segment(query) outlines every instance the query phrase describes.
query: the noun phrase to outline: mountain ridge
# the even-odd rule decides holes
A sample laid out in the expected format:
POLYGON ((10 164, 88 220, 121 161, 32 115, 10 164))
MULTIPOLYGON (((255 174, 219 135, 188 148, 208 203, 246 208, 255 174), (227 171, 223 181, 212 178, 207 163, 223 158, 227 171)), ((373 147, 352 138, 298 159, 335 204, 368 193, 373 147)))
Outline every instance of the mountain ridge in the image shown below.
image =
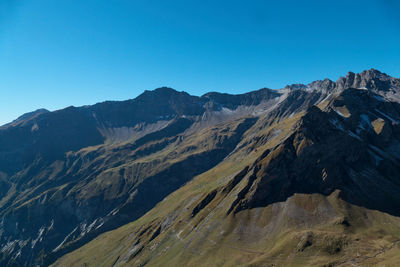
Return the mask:
MULTIPOLYGON (((282 137, 266 134, 270 139, 265 146, 260 145, 243 159, 238 152, 211 170, 194 178, 191 182, 173 193, 138 220, 100 236, 83 247, 61 258, 53 266, 63 266, 85 264, 111 263, 116 266, 161 266, 166 264, 206 266, 218 264, 230 266, 244 265, 249 266, 281 265, 306 266, 334 266, 387 264, 392 267, 399 263, 398 252, 400 222, 398 216, 400 203, 396 193, 400 185, 398 174, 400 163, 399 150, 399 103, 382 101, 374 92, 349 88, 331 100, 327 105, 312 106, 295 118, 286 118, 285 122, 292 119, 289 125, 283 121, 274 125, 287 132, 282 137), (385 134, 374 126, 373 122, 382 120, 390 130, 385 134), (386 257, 379 255, 387 251, 386 257), (230 164, 238 165, 233 169, 230 164)), ((269 128, 270 133, 275 132, 274 128, 269 128)))
MULTIPOLYGON (((352 88, 359 88, 368 86, 368 89, 375 89, 373 86, 377 80, 381 80, 397 87, 400 87, 400 79, 392 77, 385 73, 373 68, 363 71, 360 73, 356 73, 349 71, 346 76, 342 76, 335 82, 328 78, 322 80, 318 80, 305 84, 300 83, 296 84, 291 84, 281 89, 277 89, 263 88, 245 93, 233 94, 211 91, 199 96, 195 96, 191 95, 185 91, 178 91, 170 87, 159 87, 153 90, 146 90, 135 98, 120 101, 112 100, 108 100, 91 105, 86 105, 78 107, 71 106, 64 109, 73 108, 82 108, 86 109, 95 106, 99 106, 104 104, 132 102, 137 98, 141 100, 147 96, 159 97, 163 95, 165 96, 170 94, 179 95, 183 94, 184 95, 202 99, 203 98, 208 98, 214 100, 214 97, 228 96, 230 97, 252 95, 265 92, 273 94, 274 92, 277 93, 286 89, 296 90, 301 89, 313 89, 320 88, 330 90, 334 90, 333 86, 341 89, 352 88)), ((32 112, 25 113, 14 121, 23 120, 27 115, 27 117, 38 114, 47 113, 48 110, 43 108, 32 112)), ((0 127, 13 123, 12 121, 0 127)), ((62 109, 56 110, 61 112, 62 109)))
MULTIPOLYGON (((387 194, 397 187, 396 173, 399 158, 398 149, 400 112, 399 107, 399 80, 372 69, 358 74, 351 73, 335 82, 327 80, 275 90, 265 88, 244 94, 234 95, 211 92, 199 97, 165 87, 145 92, 134 99, 123 101, 107 101, 90 106, 72 107, 31 117, 17 125, 0 129, 0 213, 2 217, 0 243, 2 263, 20 262, 29 265, 47 265, 63 255, 84 245, 104 232, 115 229, 137 219, 156 208, 158 203, 180 188, 189 188, 193 180, 214 171, 218 173, 208 186, 217 183, 221 189, 206 190, 191 205, 195 205, 190 214, 196 221, 210 204, 218 201, 229 202, 234 214, 238 214, 287 200, 299 194, 321 194, 325 197, 337 194, 339 201, 379 210, 397 216, 399 200, 394 196, 388 206, 387 194), (372 180, 373 173, 384 186, 375 203, 358 188, 372 192, 375 187, 371 184, 360 182, 364 176, 372 180), (241 173, 228 187, 224 187, 230 176, 223 173, 233 173, 227 166, 241 173), (261 173, 275 171, 278 184, 269 189, 271 177, 261 173), (335 155, 342 155, 347 162, 340 168, 335 168, 332 162, 341 166, 335 155), (336 179, 338 172, 346 173, 348 179, 336 179), (353 154, 360 149, 366 153, 361 158, 353 154), (263 197, 266 189, 270 199, 263 197), (241 196, 234 201, 235 192, 241 196), (286 164, 288 168, 281 168, 279 164, 286 164), (318 136, 324 136, 327 140, 320 140, 318 136), (291 154, 293 159, 284 159, 291 154), (253 162, 264 162, 259 166, 253 162), (313 166, 319 167, 311 172, 313 166)), ((155 227, 149 245, 163 232, 164 228, 155 227)))

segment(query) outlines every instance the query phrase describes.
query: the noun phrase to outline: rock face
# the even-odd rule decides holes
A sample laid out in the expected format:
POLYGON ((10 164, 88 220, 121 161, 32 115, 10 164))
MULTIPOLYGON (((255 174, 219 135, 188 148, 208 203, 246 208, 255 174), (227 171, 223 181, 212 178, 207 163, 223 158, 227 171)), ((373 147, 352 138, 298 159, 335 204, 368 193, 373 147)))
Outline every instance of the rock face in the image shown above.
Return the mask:
POLYGON ((292 134, 282 143, 256 160, 255 164, 248 171, 248 182, 245 188, 240 191, 232 207, 232 211, 236 212, 246 209, 264 206, 274 203, 284 201, 296 193, 310 194, 315 193, 329 195, 340 189, 340 197, 350 203, 400 216, 400 196, 395 193, 399 190, 400 180, 400 151, 398 145, 400 141, 400 125, 387 117, 385 123, 389 127, 388 131, 389 137, 374 131, 371 121, 383 119, 381 110, 390 111, 392 118, 399 118, 400 112, 400 105, 396 103, 389 103, 376 100, 375 95, 367 91, 347 89, 323 111, 315 106, 310 107, 305 114, 297 124, 292 134), (336 113, 335 108, 343 104, 348 108, 351 115, 347 119, 336 113))
POLYGON ((383 73, 374 69, 366 70, 361 73, 357 74, 350 72, 347 74, 345 78, 341 78, 337 81, 337 85, 338 89, 355 88, 366 88, 370 90, 379 91, 386 91, 399 89, 400 85, 398 80, 383 73))
MULTIPOLYGON (((190 211, 190 220, 197 220, 210 205, 224 199, 224 216, 236 216, 249 210, 269 207, 275 203, 283 202, 298 194, 318 194, 329 196, 338 192, 338 197, 347 203, 400 216, 400 199, 396 193, 400 188, 400 127, 399 80, 375 70, 370 70, 357 74, 351 73, 335 82, 329 80, 317 81, 307 85, 292 85, 280 90, 263 89, 240 95, 209 93, 199 97, 167 88, 146 91, 135 99, 119 102, 104 102, 92 106, 72 107, 53 112, 41 110, 22 116, 12 123, 0 127, 0 213, 1 217, 0 246, 2 264, 47 265, 65 254, 87 243, 100 234, 138 219, 177 189, 190 188, 192 178, 221 170, 223 166, 234 165, 229 171, 241 167, 232 179, 220 174, 212 177, 220 186, 211 189, 188 206, 195 205, 190 211)), ((148 229, 154 229, 148 241, 148 245, 178 221, 180 214, 171 214, 165 216, 163 225, 151 224, 148 229)), ((126 259, 140 258, 140 250, 126 259)))

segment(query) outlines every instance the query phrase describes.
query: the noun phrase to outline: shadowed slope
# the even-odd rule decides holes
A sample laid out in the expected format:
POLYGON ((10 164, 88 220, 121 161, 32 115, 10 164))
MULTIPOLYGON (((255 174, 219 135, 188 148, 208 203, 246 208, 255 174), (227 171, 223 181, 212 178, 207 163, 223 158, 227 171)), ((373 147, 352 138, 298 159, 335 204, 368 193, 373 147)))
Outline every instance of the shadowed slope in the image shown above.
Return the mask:
MULTIPOLYGON (((268 142, 259 146, 262 150, 243 158, 241 151, 237 150, 213 169, 201 175, 168 197, 140 219, 123 227, 100 236, 83 247, 61 258, 54 266, 79 266, 83 264, 108 264, 134 266, 191 265, 196 266, 222 265, 227 266, 264 266, 270 264, 281 266, 306 266, 310 265, 343 266, 373 262, 381 262, 380 253, 394 253, 400 251, 397 245, 400 238, 400 219, 384 212, 399 215, 400 200, 396 194, 399 190, 399 174, 398 151, 391 149, 399 140, 397 119, 398 104, 379 101, 373 93, 350 89, 331 100, 323 111, 316 107, 310 107, 304 115, 289 121, 285 119, 264 129, 261 135, 271 136, 268 142), (379 118, 387 124, 389 133, 377 133, 367 121, 379 118), (349 112, 348 116, 341 116, 336 109, 344 104, 349 112), (280 128, 280 134, 274 136, 269 134, 279 125, 286 125, 280 128)), ((386 262, 394 264, 397 257, 391 256, 386 262)), ((262 122, 258 122, 246 134, 250 133, 262 122)), ((261 136, 252 136, 256 140, 262 141, 261 136)), ((245 151, 247 146, 238 146, 245 151)))
MULTIPOLYGON (((399 109, 397 105, 400 81, 374 69, 357 74, 351 73, 335 82, 326 79, 306 85, 292 85, 277 91, 265 89, 239 95, 211 93, 198 97, 166 88, 147 91, 135 99, 120 102, 111 101, 78 108, 72 107, 58 111, 31 114, 15 125, 0 128, 0 194, 0 213, 2 217, 0 244, 3 265, 15 261, 29 265, 45 265, 65 253, 84 244, 101 233, 136 219, 151 209, 151 213, 138 220, 143 226, 141 240, 128 256, 121 256, 117 264, 135 261, 151 260, 156 255, 149 252, 162 236, 175 229, 182 231, 179 237, 196 234, 184 243, 203 242, 204 231, 219 220, 223 225, 221 231, 226 232, 240 215, 258 209, 269 209, 278 203, 296 199, 298 194, 322 193, 317 203, 333 193, 338 200, 366 207, 397 214, 398 197, 394 192, 398 189, 399 141, 399 109), (167 200, 168 206, 163 206, 163 197, 172 198, 180 205, 167 200), (178 188, 179 195, 167 195, 178 188), (163 207, 162 211, 157 207, 150 209, 158 203, 163 207), (190 182, 197 175, 196 182, 190 182)), ((164 247, 159 253, 166 249, 168 255, 182 263, 186 262, 164 247)), ((330 214, 323 223, 329 223, 334 216, 330 214)), ((247 229, 246 221, 242 221, 241 228, 247 229)))

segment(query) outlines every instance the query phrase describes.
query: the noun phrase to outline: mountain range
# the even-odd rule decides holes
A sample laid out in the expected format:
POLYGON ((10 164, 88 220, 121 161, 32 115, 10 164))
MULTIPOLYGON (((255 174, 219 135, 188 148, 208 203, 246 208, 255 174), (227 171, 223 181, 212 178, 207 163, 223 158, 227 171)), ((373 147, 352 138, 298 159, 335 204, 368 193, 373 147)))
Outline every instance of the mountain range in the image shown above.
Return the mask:
POLYGON ((0 128, 0 265, 9 266, 325 266, 398 266, 400 262, 400 86, 400 80, 372 68, 357 74, 350 72, 335 82, 328 79, 316 81, 309 84, 295 84, 276 90, 266 88, 239 95, 211 92, 199 97, 164 87, 142 93, 137 98, 125 101, 108 101, 90 106, 70 107, 52 112, 42 109, 24 115, 0 128))

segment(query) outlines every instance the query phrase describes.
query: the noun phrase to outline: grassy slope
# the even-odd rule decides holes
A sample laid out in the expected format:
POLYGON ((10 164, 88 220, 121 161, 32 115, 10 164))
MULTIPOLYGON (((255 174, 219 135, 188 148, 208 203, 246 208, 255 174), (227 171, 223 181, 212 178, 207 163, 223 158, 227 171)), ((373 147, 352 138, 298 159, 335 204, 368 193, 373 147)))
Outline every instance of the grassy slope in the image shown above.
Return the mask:
MULTIPOLYGON (((136 258, 122 264, 138 266, 146 262, 151 266, 183 266, 217 266, 221 265, 232 266, 241 265, 264 266, 268 263, 277 266, 294 266, 334 264, 340 266, 348 266, 352 263, 357 264, 371 264, 384 263, 388 266, 397 266, 400 249, 396 245, 400 237, 400 219, 383 213, 349 205, 340 200, 335 193, 328 197, 317 195, 295 195, 283 203, 277 203, 264 208, 259 208, 237 214, 235 218, 225 218, 223 213, 217 210, 214 214, 207 214, 212 218, 203 218, 202 222, 194 227, 196 220, 177 223, 148 243, 136 258), (292 217, 293 210, 306 211, 310 221, 301 224, 302 217, 292 217), (323 213, 317 211, 333 208, 334 217, 323 218, 323 213), (344 217, 350 226, 343 225, 344 217), (282 217, 277 214, 284 211, 282 217)), ((121 261, 129 260, 130 251, 136 249, 137 235, 145 225, 150 225, 160 218, 168 218, 167 211, 177 200, 175 194, 138 221, 102 235, 82 248, 62 258, 55 266, 110 266, 121 261)), ((182 213, 180 217, 184 218, 185 208, 182 213)))
POLYGON ((213 169, 200 175, 180 189, 170 195, 140 219, 110 232, 105 233, 76 251, 66 255, 53 265, 58 266, 117 266, 121 265, 136 266, 147 264, 151 266, 289 266, 330 266, 364 266, 375 265, 396 266, 400 262, 398 241, 400 240, 400 219, 383 213, 348 204, 338 198, 337 190, 329 196, 296 194, 284 202, 275 203, 266 207, 242 211, 234 215, 226 213, 238 192, 244 185, 243 181, 231 193, 224 195, 219 193, 202 209, 193 217, 193 209, 214 190, 223 187, 239 172, 246 166, 252 163, 265 149, 273 147, 285 137, 301 115, 300 114, 278 124, 274 124, 261 130, 260 135, 270 136, 270 140, 259 140, 260 144, 253 144, 249 140, 254 138, 252 131, 260 131, 261 124, 257 124, 245 134, 253 137, 242 140, 243 147, 213 169), (249 149, 252 145, 256 145, 258 149, 249 149))
MULTIPOLYGON (((212 126, 190 134, 182 132, 171 137, 160 136, 140 145, 130 142, 119 144, 110 144, 88 147, 76 152, 70 152, 64 162, 59 161, 40 171, 37 178, 29 189, 21 192, 10 190, 7 196, 0 203, 5 212, 20 214, 19 218, 28 224, 27 228, 33 229, 42 225, 50 225, 56 209, 63 210, 64 206, 71 202, 75 205, 70 212, 89 217, 88 221, 92 222, 95 218, 91 214, 96 212, 102 216, 110 209, 128 206, 131 210, 126 209, 123 211, 132 217, 141 215, 155 205, 156 201, 150 202, 157 197, 160 199, 177 188, 185 182, 173 176, 163 177, 159 174, 163 172, 167 172, 171 169, 175 170, 180 166, 181 173, 188 179, 201 172, 212 167, 234 148, 240 139, 242 131, 252 125, 253 121, 242 118, 212 126), (143 197, 144 201, 131 204, 130 191, 134 186, 138 187, 147 178, 157 177, 159 175, 161 180, 166 181, 167 186, 161 185, 158 191, 149 196, 149 202, 143 197), (39 210, 38 219, 43 218, 39 226, 32 225, 26 218, 33 209, 37 216, 39 210), (139 206, 137 214, 134 205, 139 206), (193 158, 198 160, 198 164, 193 162, 193 158), (159 193, 163 188, 164 192, 159 193)), ((55 220, 56 231, 63 231, 64 238, 78 225, 69 224, 63 225, 64 219, 73 218, 70 214, 62 215, 59 221, 55 220)), ((59 248, 63 249, 72 244, 76 240, 71 237, 59 248)), ((50 248, 52 249, 62 242, 62 237, 50 248)), ((80 238, 79 234, 75 237, 80 238)))

